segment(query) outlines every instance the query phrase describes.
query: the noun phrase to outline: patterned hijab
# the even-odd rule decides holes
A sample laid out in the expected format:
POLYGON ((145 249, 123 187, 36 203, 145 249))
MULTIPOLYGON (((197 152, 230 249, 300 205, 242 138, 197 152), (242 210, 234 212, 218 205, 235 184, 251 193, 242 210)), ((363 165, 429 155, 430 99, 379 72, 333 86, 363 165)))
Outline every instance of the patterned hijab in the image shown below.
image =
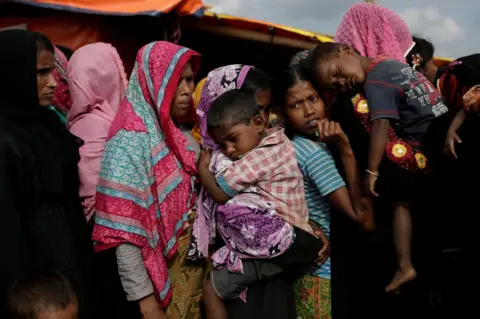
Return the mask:
POLYGON ((345 14, 337 30, 335 37, 335 42, 348 45, 359 51, 362 56, 373 58, 382 55, 388 55, 399 61, 406 63, 405 56, 414 46, 414 42, 410 31, 406 23, 399 15, 392 11, 381 6, 368 3, 359 3, 352 6, 345 14))
MULTIPOLYGON (((163 41, 148 44, 138 52, 135 65, 122 103, 110 129, 105 147, 97 188, 95 220, 93 239, 96 243, 96 250, 102 250, 117 246, 123 243, 129 243, 141 248, 144 262, 159 298, 161 306, 167 305, 171 297, 172 288, 168 273, 168 261, 175 255, 178 245, 177 240, 187 226, 189 213, 195 201, 194 185, 196 170, 195 152, 191 148, 187 140, 174 123, 170 115, 171 104, 175 95, 178 83, 185 66, 190 63, 194 72, 198 70, 200 57, 197 53, 187 48, 163 41)), ((192 101, 190 115, 194 115, 194 107, 192 101)))
POLYGON ((207 112, 216 98, 222 94, 228 91, 241 88, 247 74, 253 67, 239 64, 235 64, 218 68, 210 72, 204 85, 198 106, 196 112, 198 116, 198 119, 203 145, 214 150, 217 146, 210 137, 207 132, 207 112))
POLYGON ((301 51, 295 54, 291 59, 289 65, 289 67, 294 68, 292 67, 297 67, 302 61, 307 59, 310 55, 312 53, 313 49, 309 49, 311 50, 307 50, 301 51))
MULTIPOLYGON (((254 67, 245 65, 235 64, 221 67, 209 72, 201 93, 196 112, 197 112, 201 136, 204 147, 215 149, 218 147, 207 133, 207 113, 216 98, 228 91, 241 88, 247 74, 254 67)), ((208 249, 210 244, 212 244, 215 237, 215 213, 217 205, 207 193, 203 187, 199 194, 197 202, 197 215, 193 226, 192 241, 190 248, 189 258, 194 260, 208 256, 208 249)))
POLYGON ((57 87, 55 89, 54 95, 52 103, 60 112, 66 115, 70 109, 72 104, 72 100, 69 91, 67 72, 68 61, 65 55, 61 50, 54 46, 55 52, 55 67, 53 71, 53 74, 57 83, 57 87))

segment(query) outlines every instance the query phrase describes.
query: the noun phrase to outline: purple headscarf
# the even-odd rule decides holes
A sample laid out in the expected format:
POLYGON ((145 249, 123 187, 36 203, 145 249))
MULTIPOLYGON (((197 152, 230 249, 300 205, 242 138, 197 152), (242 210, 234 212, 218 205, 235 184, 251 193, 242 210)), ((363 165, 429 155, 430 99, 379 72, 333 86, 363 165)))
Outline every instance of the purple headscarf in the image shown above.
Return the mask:
POLYGON ((212 71, 208 74, 207 79, 203 88, 198 106, 196 112, 198 116, 198 120, 201 133, 203 146, 212 149, 216 149, 217 146, 210 137, 207 132, 207 114, 209 109, 217 97, 228 91, 241 88, 246 76, 250 70, 254 68, 253 66, 235 64, 218 68, 212 71))

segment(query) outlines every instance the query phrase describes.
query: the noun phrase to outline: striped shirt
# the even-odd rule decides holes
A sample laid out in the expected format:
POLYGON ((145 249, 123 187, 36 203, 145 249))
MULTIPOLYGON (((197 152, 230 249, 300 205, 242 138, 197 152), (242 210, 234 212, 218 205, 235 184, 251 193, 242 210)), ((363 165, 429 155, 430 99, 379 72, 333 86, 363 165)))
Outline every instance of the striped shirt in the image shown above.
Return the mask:
MULTIPOLYGON (((338 172, 331 154, 324 143, 315 142, 297 135, 293 138, 292 142, 296 153, 297 161, 304 178, 305 193, 309 214, 309 218, 319 224, 325 232, 328 238, 330 234, 330 217, 331 211, 327 196, 331 193, 345 186, 345 182, 338 172)), ((326 262, 316 269, 310 271, 311 274, 322 278, 330 279, 330 257, 326 262)))

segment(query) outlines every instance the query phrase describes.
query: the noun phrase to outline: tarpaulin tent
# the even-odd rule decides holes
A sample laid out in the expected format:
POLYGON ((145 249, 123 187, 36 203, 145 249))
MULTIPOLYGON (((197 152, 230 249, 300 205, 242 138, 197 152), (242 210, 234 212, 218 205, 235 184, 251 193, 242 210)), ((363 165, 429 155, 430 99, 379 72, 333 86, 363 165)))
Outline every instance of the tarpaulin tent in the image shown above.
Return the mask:
POLYGON ((36 7, 61 10, 82 13, 102 14, 111 15, 138 15, 159 16, 167 13, 174 12, 180 16, 189 15, 197 15, 201 16, 203 12, 204 6, 201 0, 67 0, 8 0, 4 2, 23 4, 36 7))
MULTIPOLYGON (((8 0, 0 5, 0 28, 15 25, 27 25, 28 29, 46 34, 55 43, 75 49, 86 44, 101 41, 110 42, 118 48, 128 71, 132 68, 136 52, 143 45, 151 41, 164 39, 177 42, 196 50, 204 56, 200 76, 212 69, 219 66, 232 63, 252 64, 271 73, 286 66, 290 57, 300 50, 314 47, 317 43, 333 41, 332 37, 272 23, 215 13, 206 10, 200 0, 52 0, 8 0)), ((441 65, 449 60, 437 60, 441 65)))

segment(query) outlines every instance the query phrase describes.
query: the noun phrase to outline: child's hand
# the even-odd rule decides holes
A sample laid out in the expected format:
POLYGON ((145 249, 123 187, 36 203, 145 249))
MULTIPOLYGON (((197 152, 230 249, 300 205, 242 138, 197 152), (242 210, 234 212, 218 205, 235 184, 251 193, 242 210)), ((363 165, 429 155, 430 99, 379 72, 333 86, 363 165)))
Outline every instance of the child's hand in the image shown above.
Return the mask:
POLYGON ((366 194, 367 194, 374 197, 379 197, 379 196, 375 191, 375 185, 378 178, 378 174, 379 173, 373 172, 373 173, 377 174, 377 176, 375 176, 372 174, 367 172, 367 173, 365 176, 364 182, 364 186, 366 194))
POLYGON ((458 157, 455 150, 455 144, 457 143, 461 145, 462 141, 458 135, 456 129, 451 127, 448 131, 447 134, 444 146, 444 153, 449 156, 455 159, 459 158, 458 157))
POLYGON ((210 149, 201 149, 201 150, 198 162, 198 166, 201 167, 209 167, 212 156, 212 150, 210 149))
POLYGON ((329 241, 325 233, 321 227, 315 222, 311 220, 309 220, 309 225, 311 226, 314 233, 318 238, 322 241, 323 245, 320 251, 319 251, 317 259, 315 261, 317 264, 319 266, 326 262, 329 256, 329 241))
POLYGON ((347 135, 343 131, 339 123, 332 121, 327 120, 329 119, 322 119, 317 123, 319 140, 333 146, 349 145, 349 141, 347 135))

